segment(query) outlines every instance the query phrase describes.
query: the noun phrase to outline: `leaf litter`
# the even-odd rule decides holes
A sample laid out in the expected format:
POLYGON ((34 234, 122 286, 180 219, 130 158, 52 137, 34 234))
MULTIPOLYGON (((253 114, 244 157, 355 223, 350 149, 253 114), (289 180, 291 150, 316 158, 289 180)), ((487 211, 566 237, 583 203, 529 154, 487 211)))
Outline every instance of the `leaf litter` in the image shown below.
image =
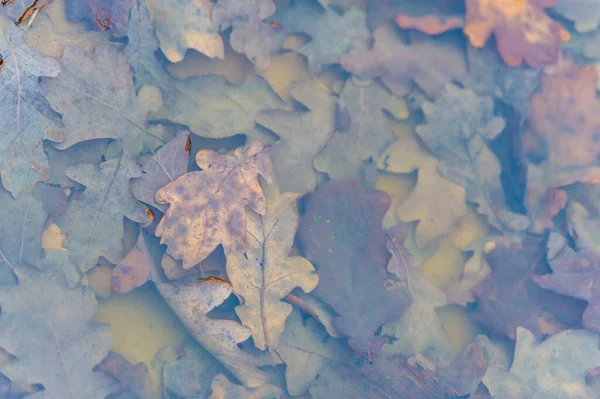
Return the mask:
MULTIPOLYGON (((598 398, 598 297, 594 287, 600 259, 598 183, 600 122, 596 38, 600 36, 597 6, 582 0, 467 0, 454 5, 444 1, 293 0, 288 2, 208 0, 6 1, 0 19, 0 171, 2 200, 0 246, 0 397, 89 398, 383 398, 598 398), (179 342, 165 338, 144 360, 125 345, 114 314, 109 325, 94 321, 110 301, 128 301, 147 294, 146 286, 171 309, 171 330, 183 325, 189 335, 179 342)), ((135 325, 132 329, 138 343, 155 328, 135 325)))

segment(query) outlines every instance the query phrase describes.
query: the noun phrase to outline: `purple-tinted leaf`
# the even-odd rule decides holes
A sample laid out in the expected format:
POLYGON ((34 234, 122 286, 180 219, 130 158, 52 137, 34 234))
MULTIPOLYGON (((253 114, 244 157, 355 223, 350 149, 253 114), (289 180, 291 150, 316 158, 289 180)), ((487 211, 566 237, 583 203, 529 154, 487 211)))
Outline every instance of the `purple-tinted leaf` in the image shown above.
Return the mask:
POLYGON ((180 132, 180 133, 156 152, 142 167, 142 177, 131 180, 131 187, 134 197, 143 202, 154 207, 164 213, 168 208, 169 204, 160 204, 156 202, 155 195, 158 190, 187 172, 190 153, 189 143, 190 135, 189 131, 180 132))
POLYGON ((67 0, 66 16, 73 21, 77 21, 86 20, 90 25, 95 27, 100 30, 110 29, 115 36, 123 36, 127 35, 127 26, 129 19, 129 12, 132 0, 67 0))
POLYGON ((146 283, 150 277, 151 265, 152 260, 147 248, 143 232, 140 232, 138 239, 135 245, 119 263, 115 267, 112 272, 112 287, 115 292, 122 293, 130 292, 134 289, 139 287, 146 283))
POLYGON ((381 228, 381 221, 389 206, 391 199, 382 191, 365 192, 359 180, 345 181, 334 181, 326 183, 307 198, 305 207, 306 213, 301 219, 298 234, 298 238, 305 255, 316 267, 321 280, 313 293, 333 308, 339 316, 333 319, 334 326, 339 332, 348 337, 350 346, 358 352, 377 353, 383 344, 383 338, 375 336, 376 330, 385 323, 398 319, 404 311, 408 301, 408 297, 397 288, 385 288, 387 277, 386 268, 390 255, 386 248, 387 237, 381 228))
POLYGON ((154 385, 145 363, 141 362, 134 365, 132 364, 120 354, 111 351, 106 358, 104 358, 97 368, 104 373, 109 375, 121 383, 121 391, 117 393, 117 399, 137 398, 138 399, 151 399, 155 398, 154 385))

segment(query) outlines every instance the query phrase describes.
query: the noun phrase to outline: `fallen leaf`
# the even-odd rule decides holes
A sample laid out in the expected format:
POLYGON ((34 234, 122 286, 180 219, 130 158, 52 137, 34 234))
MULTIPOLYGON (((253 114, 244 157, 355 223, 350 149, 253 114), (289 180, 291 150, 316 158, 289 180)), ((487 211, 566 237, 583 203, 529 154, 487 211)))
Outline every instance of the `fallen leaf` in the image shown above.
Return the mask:
POLYGON ((408 112, 405 102, 401 99, 393 96, 377 83, 359 84, 349 80, 345 84, 338 101, 338 121, 342 119, 345 126, 339 127, 323 149, 314 160, 315 169, 328 174, 332 178, 354 178, 359 176, 359 171, 364 161, 377 158, 383 149, 394 140, 395 136, 385 111, 400 119, 406 119, 408 112))
POLYGON ((350 359, 351 351, 340 341, 329 337, 325 329, 314 320, 309 319, 304 321, 299 311, 294 311, 289 316, 278 347, 275 352, 286 363, 286 379, 288 392, 294 396, 300 396, 306 393, 310 387, 318 380, 319 376, 328 366, 332 362, 343 362, 350 359))
POLYGON ((373 357, 371 361, 356 365, 351 363, 347 364, 341 363, 326 369, 320 376, 318 381, 310 390, 311 398, 318 399, 332 398, 332 396, 351 399, 378 399, 382 397, 397 398, 417 398, 422 399, 461 398, 453 389, 436 381, 434 373, 417 366, 412 366, 399 356, 386 357, 379 355, 373 357))
POLYGON ((114 352, 110 352, 97 367, 97 369, 119 381, 121 385, 121 390, 117 394, 119 398, 127 398, 129 397, 141 399, 153 399, 155 395, 153 383, 149 374, 147 366, 142 361, 136 364, 132 364, 120 354, 114 352))
POLYGON ((576 30, 582 33, 594 31, 600 27, 600 6, 592 0, 558 0, 557 4, 555 5, 554 10, 569 20, 574 22, 576 30))
POLYGON ((135 80, 135 86, 138 90, 145 85, 149 85, 157 87, 161 89, 164 100, 169 103, 173 101, 175 94, 173 88, 173 82, 167 71, 166 67, 162 61, 155 55, 158 50, 160 45, 155 33, 154 27, 145 0, 134 0, 131 9, 131 15, 127 30, 128 43, 123 52, 128 60, 134 72, 135 80))
POLYGON ((479 213, 486 215, 490 224, 509 236, 519 234, 528 227, 529 221, 526 216, 517 214, 509 210, 505 202, 505 197, 500 177, 501 170, 499 161, 489 148, 487 144, 504 129, 505 123, 502 118, 494 116, 494 104, 491 98, 478 96, 472 91, 448 84, 433 103, 427 102, 422 107, 425 118, 425 123, 416 127, 416 132, 426 146, 440 161, 438 167, 441 175, 466 188, 466 201, 477 203, 479 213))
POLYGON ((485 236, 483 239, 476 241, 464 250, 470 250, 473 252, 471 256, 465 263, 462 276, 458 279, 451 279, 444 288, 448 302, 460 305, 465 307, 470 303, 474 303, 477 301, 473 293, 473 289, 491 273, 491 268, 484 255, 490 251, 495 244, 485 236))
POLYGON ((543 270, 546 247, 543 239, 527 235, 522 244, 522 248, 505 244, 501 241, 497 242, 495 248, 486 257, 493 272, 474 288, 474 294, 479 303, 473 313, 474 319, 480 323, 491 332, 515 339, 517 327, 521 326, 527 328, 537 337, 554 334, 570 326, 578 326, 584 306, 579 301, 541 289, 531 278, 543 270))
POLYGON ((231 295, 232 291, 231 285, 220 280, 209 280, 191 285, 181 285, 170 283, 163 283, 157 284, 158 291, 170 307, 178 316, 193 337, 208 351, 214 356, 237 378, 247 387, 257 387, 268 381, 265 373, 256 368, 256 360, 248 353, 241 350, 237 345, 247 340, 251 335, 251 330, 235 321, 231 320, 223 320, 207 317, 207 313, 220 304, 231 295))
POLYGON ((112 271, 111 281, 112 289, 118 293, 127 293, 145 284, 150 279, 151 265, 152 260, 147 248, 143 232, 140 232, 138 239, 135 245, 115 267, 112 271))
POLYGON ((221 32, 231 27, 230 43, 233 50, 246 55, 249 60, 253 62, 259 70, 269 65, 271 54, 281 49, 285 37, 278 32, 276 27, 262 21, 276 13, 276 7, 272 0, 253 0, 241 2, 234 0, 218 0, 212 12, 212 22, 221 32))
POLYGON ((131 193, 129 187, 131 178, 141 177, 141 170, 131 155, 124 153, 120 159, 112 159, 99 165, 89 164, 80 164, 66 169, 66 176, 85 186, 85 190, 79 195, 69 200, 67 213, 59 218, 56 223, 60 227, 61 231, 67 234, 66 248, 69 252, 69 259, 79 267, 80 272, 84 273, 95 266, 100 255, 113 264, 123 258, 123 218, 126 217, 135 222, 141 223, 147 221, 146 208, 137 202, 131 193), (88 219, 88 223, 81 222, 88 219))
POLYGON ((425 150, 414 133, 410 133, 392 144, 381 154, 378 163, 378 168, 387 172, 408 174, 418 170, 418 179, 415 187, 408 197, 394 211, 402 222, 419 221, 415 233, 415 239, 418 247, 423 248, 440 236, 446 233, 469 211, 465 201, 465 189, 452 181, 445 179, 438 171, 439 162, 425 150), (444 201, 438 201, 443 195, 444 201))
POLYGON ((56 77, 61 70, 59 62, 35 51, 23 41, 23 31, 3 15, 0 18, 0 47, 4 61, 0 70, 0 104, 3 104, 3 116, 0 121, 0 133, 2 137, 0 144, 0 174, 2 178, 2 185, 16 197, 27 188, 32 188, 37 181, 48 180, 50 170, 47 159, 42 147, 43 141, 51 132, 59 130, 61 126, 59 117, 54 113, 45 99, 38 82, 39 77, 56 77))
POLYGON ((116 385, 109 376, 93 371, 94 367, 108 354, 112 344, 111 330, 108 325, 93 322, 97 303, 92 290, 80 287, 71 290, 66 288, 62 277, 62 273, 55 269, 49 269, 41 273, 32 272, 30 275, 18 268, 19 285, 10 287, 4 287, 0 292, 0 303, 2 307, 2 315, 0 319, 0 346, 12 356, 12 360, 0 367, 2 373, 13 381, 27 386, 36 385, 43 389, 42 397, 50 399, 79 398, 103 399, 110 393, 116 390, 116 385))
POLYGON ((435 35, 456 29, 460 29, 464 27, 464 19, 460 16, 440 16, 434 15, 414 16, 403 14, 396 14, 396 23, 403 29, 415 29, 420 31, 429 35, 435 35))
POLYGON ((190 340, 180 349, 176 349, 172 347, 167 347, 160 349, 153 361, 153 366, 161 371, 163 387, 163 392, 164 398, 208 398, 212 390, 211 385, 214 376, 223 373, 227 373, 227 371, 215 358, 194 341, 190 340))
POLYGON ((311 37, 311 41, 294 50, 306 57, 311 72, 316 73, 320 72, 329 65, 339 63, 342 56, 354 47, 367 44, 371 35, 366 26, 366 15, 364 11, 354 7, 341 14, 329 7, 324 11, 317 5, 303 2, 286 7, 278 7, 277 11, 271 20, 280 23, 284 34, 305 34, 311 37), (352 32, 351 36, 347 32, 352 32))
POLYGON ((283 395, 283 391, 279 387, 269 384, 265 384, 255 388, 247 388, 233 383, 227 379, 227 377, 222 374, 218 374, 213 380, 211 385, 212 393, 209 399, 280 399, 283 395))
POLYGON ((109 29, 114 36, 127 36, 127 28, 132 0, 67 0, 66 15, 72 21, 79 21, 83 20, 87 21, 90 26, 95 26, 96 29, 103 30, 109 29))
POLYGON ((438 93, 442 86, 454 80, 460 80, 466 72, 463 52, 454 38, 439 38, 433 39, 424 35, 412 35, 410 44, 406 44, 391 26, 384 26, 376 29, 373 34, 374 42, 370 49, 367 45, 357 46, 341 58, 341 63, 344 68, 362 79, 373 79, 380 76, 386 85, 399 82, 409 86, 414 81, 428 96, 432 97, 438 93))
POLYGON ((252 75, 248 76, 241 85, 232 85, 222 76, 207 76, 191 77, 182 81, 177 81, 173 83, 177 92, 176 101, 172 104, 166 104, 158 116, 179 124, 187 125, 193 133, 206 138, 223 138, 243 133, 249 136, 249 140, 257 140, 265 143, 269 138, 255 126, 255 117, 260 111, 272 109, 290 109, 260 76, 252 75))
POLYGON ((79 142, 92 139, 106 138, 121 139, 126 149, 131 153, 136 155, 144 150, 152 151, 164 141, 156 128, 145 128, 146 117, 149 111, 158 109, 162 104, 162 98, 159 90, 151 86, 143 87, 137 96, 133 84, 131 70, 126 57, 113 45, 98 45, 92 55, 79 48, 70 46, 65 48, 62 59, 63 71, 58 77, 42 82, 46 97, 53 108, 60 113, 68 133, 67 137, 56 146, 60 149, 65 149, 79 142))
POLYGON ((188 269, 201 262, 221 243, 227 256, 235 252, 242 253, 246 246, 246 207, 248 206, 261 215, 266 214, 266 200, 258 181, 259 174, 270 184, 271 179, 265 168, 265 164, 270 161, 262 144, 254 143, 246 147, 236 149, 232 155, 222 155, 210 150, 204 150, 196 153, 196 162, 202 171, 188 172, 162 188, 156 193, 156 199, 159 204, 171 204, 154 232, 168 247, 168 253, 177 259, 183 259, 183 269, 188 269))
POLYGON ((44 148, 51 167, 50 176, 46 183, 59 186, 65 188, 84 188, 80 184, 68 178, 65 173, 68 168, 75 165, 83 163, 97 164, 101 163, 108 147, 108 140, 90 140, 78 143, 66 149, 62 150, 57 149, 47 141, 44 144, 44 148))
POLYGON ((211 16, 214 4, 209 0, 173 0, 169 1, 157 0, 144 0, 147 7, 155 28, 162 52, 170 62, 182 62, 187 49, 193 49, 211 58, 224 58, 223 42, 212 23, 211 16))
POLYGON ((384 338, 374 335, 378 328, 384 324, 398 319, 403 313, 408 302, 406 295, 396 288, 385 288, 387 277, 386 265, 389 259, 389 254, 385 247, 386 235, 381 229, 381 221, 389 205, 389 197, 382 191, 365 192, 358 180, 344 181, 333 180, 324 184, 306 199, 304 208, 305 212, 301 219, 297 235, 303 253, 315 266, 319 275, 319 284, 313 294, 328 304, 340 316, 333 318, 333 326, 343 335, 349 337, 349 345, 358 352, 377 353, 384 343, 384 338))
POLYGON ((280 336, 284 329, 286 319, 292 311, 292 306, 282 301, 284 297, 297 287, 306 292, 312 291, 318 285, 318 277, 311 263, 301 256, 288 256, 292 247, 299 221, 296 200, 299 195, 290 193, 280 194, 277 184, 273 183, 264 189, 268 211, 262 216, 251 211, 246 214, 246 248, 244 252, 236 251, 227 256, 227 273, 236 294, 243 298, 243 303, 236 307, 236 312, 242 323, 251 328, 255 346, 259 349, 273 351, 278 347, 280 336))
POLYGON ((584 330, 569 330, 561 332, 542 342, 536 342, 535 334, 523 327, 517 327, 517 340, 514 357, 511 367, 507 370, 496 366, 491 366, 483 380, 493 398, 526 398, 537 399, 553 397, 575 399, 594 398, 598 396, 598 389, 586 384, 586 377, 588 373, 600 365, 600 351, 598 347, 598 335, 584 330), (552 377, 548 378, 549 369, 552 373, 552 377))
POLYGON ((257 114, 256 123, 272 131, 281 138, 273 144, 270 155, 283 192, 306 192, 314 189, 318 181, 318 177, 313 165, 314 158, 325 145, 334 130, 337 107, 337 97, 323 90, 320 84, 313 80, 292 82, 290 93, 293 99, 306 107, 308 111, 265 110, 257 114))
POLYGON ((190 154, 191 139, 189 131, 182 131, 174 138, 159 149, 150 159, 146 161, 142 167, 142 177, 131 180, 131 190, 134 197, 140 201, 145 203, 155 208, 164 213, 168 210, 168 205, 164 204, 160 204, 156 202, 156 194, 159 189, 174 181, 182 175, 187 172, 190 154))
POLYGON ((479 48, 483 47, 493 32, 497 43, 498 50, 508 66, 518 66, 524 61, 528 65, 534 68, 540 65, 554 63, 557 58, 561 43, 569 40, 570 36, 567 30, 559 23, 550 18, 543 9, 557 5, 558 0, 526 0, 510 2, 503 0, 466 0, 466 23, 464 31, 473 46, 479 48))

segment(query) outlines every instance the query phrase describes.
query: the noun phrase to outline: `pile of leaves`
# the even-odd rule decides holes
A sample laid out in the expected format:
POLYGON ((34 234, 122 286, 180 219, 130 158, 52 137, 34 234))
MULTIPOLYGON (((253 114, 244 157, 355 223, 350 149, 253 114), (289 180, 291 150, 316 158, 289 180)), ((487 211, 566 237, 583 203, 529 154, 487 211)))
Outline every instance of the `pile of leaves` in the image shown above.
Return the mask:
POLYGON ((595 285, 600 275, 600 79, 600 6, 582 0, 295 0, 276 2, 269 0, 5 0, 0 18, 0 224, 0 398, 283 398, 600 398, 600 295, 595 285), (151 284, 191 335, 185 347, 164 346, 150 366, 112 351, 111 325, 95 322, 99 298, 130 292, 151 284), (474 330, 458 337, 448 315, 460 315, 474 330), (272 76, 284 76, 290 59, 301 72, 285 85, 272 76), (151 380, 149 366, 158 370, 161 381, 151 380))

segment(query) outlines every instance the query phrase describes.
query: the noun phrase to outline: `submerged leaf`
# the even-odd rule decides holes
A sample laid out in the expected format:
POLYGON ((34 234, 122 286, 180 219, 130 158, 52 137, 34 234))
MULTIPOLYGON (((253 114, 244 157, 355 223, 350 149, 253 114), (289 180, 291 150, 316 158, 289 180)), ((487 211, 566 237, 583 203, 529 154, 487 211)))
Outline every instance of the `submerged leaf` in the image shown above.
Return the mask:
POLYGON ((61 150, 79 142, 92 139, 105 138, 121 139, 129 152, 135 155, 144 150, 154 150, 163 140, 155 129, 144 127, 148 111, 157 109, 163 104, 159 90, 148 85, 136 95, 127 58, 113 45, 98 45, 91 55, 76 47, 66 47, 62 59, 64 70, 58 77, 43 82, 42 84, 49 102, 56 111, 60 113, 68 133, 68 137, 57 146, 61 150))
POLYGON ((158 291, 197 341, 214 356, 235 376, 245 385, 249 387, 257 387, 266 382, 267 378, 266 374, 256 368, 257 362, 250 354, 242 350, 236 345, 247 340, 251 334, 251 330, 235 321, 231 320, 223 320, 207 317, 207 313, 227 299, 232 292, 232 286, 220 280, 208 280, 203 282, 190 285, 181 285, 169 283, 163 283, 157 284, 158 291))
POLYGON ((40 77, 56 77, 61 69, 58 62, 35 51, 23 41, 23 32, 3 15, 0 18, 0 52, 3 56, 3 63, 0 69, 0 103, 2 107, 2 118, 0 118, 0 174, 2 178, 2 185, 16 197, 27 188, 32 188, 36 182, 49 179, 50 169, 42 145, 45 138, 60 127, 59 120, 47 103, 38 82, 40 77))
POLYGON ((204 150, 196 153, 196 163, 204 170, 187 173, 160 189, 156 195, 157 203, 170 205, 156 229, 156 235, 161 237, 161 243, 167 243, 168 253, 177 259, 182 259, 184 269, 188 269, 204 260, 221 243, 227 256, 235 252, 242 253, 246 246, 246 207, 250 207, 260 215, 266 214, 266 201, 258 180, 260 175, 270 184, 270 177, 265 168, 265 163, 269 162, 267 152, 260 143, 254 143, 244 148, 239 148, 231 155, 222 155, 210 150, 204 150))
POLYGON ((0 304, 2 308, 2 315, 0 319, 0 346, 15 358, 1 366, 0 371, 14 382, 25 384, 40 384, 44 389, 40 397, 51 399, 80 398, 103 399, 116 388, 116 384, 107 376, 99 372, 93 372, 93 368, 108 354, 112 344, 110 326, 93 322, 97 304, 94 294, 92 290, 80 287, 71 290, 66 288, 61 273, 51 268, 40 274, 36 273, 28 274, 18 270, 19 284, 13 287, 6 287, 0 290, 0 304))
POLYGON ((127 36, 127 26, 129 19, 129 12, 132 0, 67 0, 66 16, 73 21, 85 20, 91 25, 101 30, 110 29, 111 33, 116 36, 127 36))
POLYGON ((119 354, 111 351, 106 358, 104 358, 97 368, 101 371, 111 376, 121 383, 121 388, 118 398, 129 398, 129 396, 140 399, 151 399, 155 397, 153 382, 149 374, 146 364, 140 362, 134 365, 129 362, 126 358, 119 354))
POLYGON ((551 398, 590 399, 598 397, 599 390, 587 384, 586 379, 588 373, 600 366, 600 351, 598 347, 598 335, 584 330, 569 330, 561 332, 542 342, 537 342, 534 334, 525 328, 517 327, 517 340, 513 362, 509 370, 494 366, 490 367, 483 380, 494 398, 525 398, 538 399, 551 398))
POLYGON ((140 232, 138 239, 135 245, 115 267, 112 271, 111 281, 112 289, 118 293, 127 293, 141 286, 147 282, 150 277, 152 259, 149 254, 143 232, 140 232))
POLYGON ((78 266, 81 273, 85 273, 96 265, 98 258, 102 256, 114 264, 123 258, 123 218, 126 217, 135 222, 141 223, 147 220, 145 207, 138 203, 132 195, 129 188, 130 179, 141 176, 141 171, 134 159, 127 152, 120 158, 107 161, 98 166, 91 164, 81 164, 68 168, 66 173, 68 177, 85 186, 85 190, 75 198, 70 199, 66 214, 58 219, 57 223, 61 230, 68 235, 65 248, 69 251, 69 259, 78 266))
POLYGON ((268 110, 257 113, 256 122, 280 136, 280 140, 273 144, 270 156, 273 162, 275 171, 279 177, 280 186, 283 192, 304 192, 313 190, 317 182, 316 172, 313 166, 313 161, 318 152, 323 148, 334 130, 337 105, 337 97, 324 91, 317 81, 312 80, 293 82, 290 87, 290 94, 295 100, 308 108, 308 112, 300 111, 268 110))
POLYGON ((297 256, 288 257, 298 225, 299 217, 296 207, 297 194, 280 194, 275 183, 265 189, 267 201, 267 212, 262 216, 250 211, 246 215, 247 246, 244 252, 237 251, 227 255, 227 275, 231 281, 235 293, 243 298, 243 304, 236 307, 236 311, 242 323, 251 328, 255 346, 259 349, 275 350, 278 346, 280 336, 284 330, 285 322, 292 309, 291 305, 281 300, 298 286, 305 292, 313 291, 319 281, 311 263, 303 257, 297 256))
POLYGON ((381 229, 381 221, 389 206, 389 197, 382 191, 365 192, 358 180, 346 181, 333 180, 324 184, 314 193, 308 196, 298 232, 298 239, 305 256, 316 266, 319 276, 319 284, 313 293, 330 306, 339 315, 333 319, 333 325, 343 335, 349 337, 349 345, 358 352, 378 353, 385 340, 375 335, 378 328, 388 322, 398 319, 403 313, 408 302, 406 295, 397 288, 385 288, 387 277, 386 265, 390 256, 385 246, 387 236, 381 229))
POLYGON ((265 384, 258 387, 249 389, 239 385, 235 384, 228 380, 226 376, 219 374, 213 379, 211 387, 212 389, 212 394, 209 399, 280 399, 284 393, 279 387, 269 384, 265 384))
POLYGON ((338 101, 339 113, 337 118, 347 120, 346 126, 336 131, 327 144, 315 159, 314 164, 316 169, 327 174, 332 178, 357 178, 363 161, 378 158, 380 153, 395 137, 394 133, 385 111, 399 118, 406 118, 408 112, 405 102, 401 99, 395 97, 377 83, 372 83, 365 85, 347 81, 338 101))
POLYGON ((555 10, 566 18, 574 22, 576 30, 581 33, 594 31, 600 27, 600 5, 593 0, 558 0, 555 10))

